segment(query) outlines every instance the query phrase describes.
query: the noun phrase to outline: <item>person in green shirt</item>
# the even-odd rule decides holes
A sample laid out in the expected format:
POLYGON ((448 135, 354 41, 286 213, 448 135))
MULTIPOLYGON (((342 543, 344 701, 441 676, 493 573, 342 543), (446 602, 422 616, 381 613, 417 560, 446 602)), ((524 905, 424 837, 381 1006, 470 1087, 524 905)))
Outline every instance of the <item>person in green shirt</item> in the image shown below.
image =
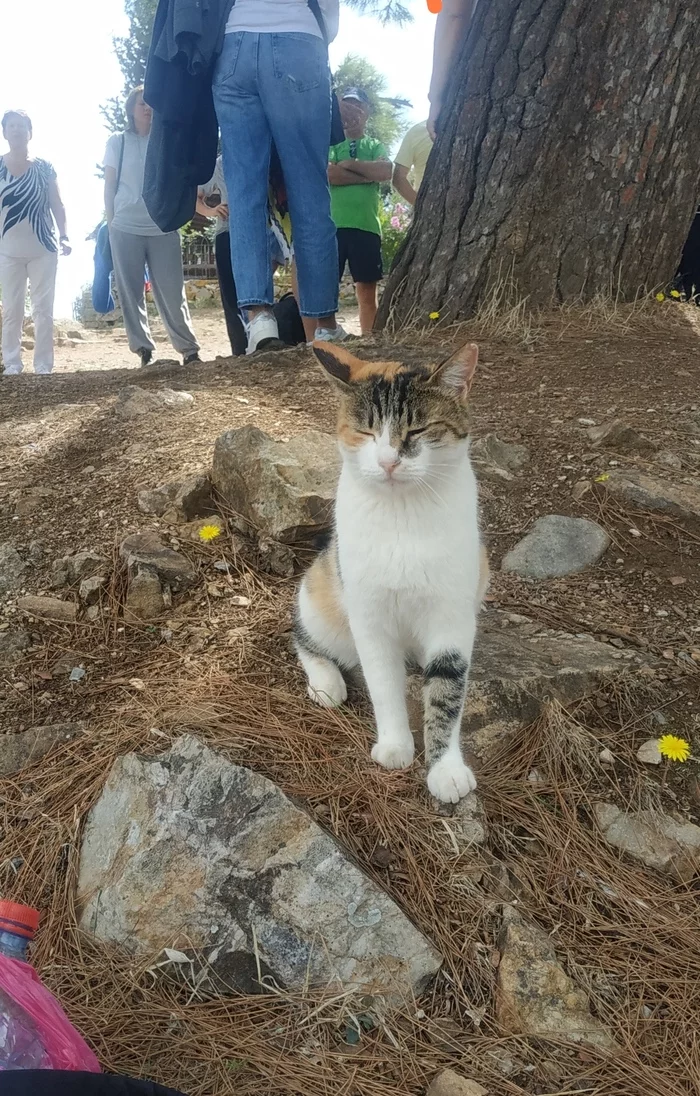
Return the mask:
POLYGON ((377 287, 383 275, 381 252, 380 197, 380 183, 392 180, 392 165, 382 142, 364 135, 371 108, 369 98, 361 88, 348 88, 340 99, 340 110, 345 136, 345 141, 330 147, 328 172, 331 194, 331 212, 337 230, 339 259, 339 279, 343 276, 347 264, 354 282, 358 301, 361 331, 366 334, 372 331, 378 306, 377 287))

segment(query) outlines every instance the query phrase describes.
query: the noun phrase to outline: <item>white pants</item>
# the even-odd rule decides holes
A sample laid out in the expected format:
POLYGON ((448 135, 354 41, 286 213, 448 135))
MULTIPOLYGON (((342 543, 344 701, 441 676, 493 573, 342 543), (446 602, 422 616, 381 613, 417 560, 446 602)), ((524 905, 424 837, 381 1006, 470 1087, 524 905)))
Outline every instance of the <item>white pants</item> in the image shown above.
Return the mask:
POLYGON ((51 373, 54 364, 53 341, 53 312, 57 266, 57 254, 46 251, 38 257, 28 259, 0 254, 0 287, 2 295, 2 352, 5 374, 17 374, 22 372, 23 365, 21 354, 22 331, 28 280, 30 287, 31 303, 35 334, 34 367, 35 373, 51 373))

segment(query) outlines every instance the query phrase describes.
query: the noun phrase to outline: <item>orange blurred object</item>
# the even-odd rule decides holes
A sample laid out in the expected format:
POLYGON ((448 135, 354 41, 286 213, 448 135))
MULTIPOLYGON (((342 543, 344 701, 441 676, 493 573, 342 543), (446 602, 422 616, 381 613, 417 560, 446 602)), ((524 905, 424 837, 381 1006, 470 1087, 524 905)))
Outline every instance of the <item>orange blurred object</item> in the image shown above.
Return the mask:
POLYGON ((442 0, 427 0, 428 10, 433 14, 438 14, 442 9, 442 0))

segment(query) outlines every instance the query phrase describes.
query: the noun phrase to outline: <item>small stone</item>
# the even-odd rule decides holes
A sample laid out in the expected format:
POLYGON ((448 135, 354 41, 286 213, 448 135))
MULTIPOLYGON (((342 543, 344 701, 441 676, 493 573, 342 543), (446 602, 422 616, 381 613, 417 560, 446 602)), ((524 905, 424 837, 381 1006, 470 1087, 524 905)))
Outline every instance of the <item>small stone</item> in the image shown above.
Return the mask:
POLYGON ((451 1069, 446 1069, 433 1079, 427 1091, 427 1096, 488 1096, 488 1089, 476 1082, 466 1078, 451 1069))
POLYGON ((79 666, 72 669, 69 675, 69 681, 72 683, 82 683, 86 677, 86 672, 83 666, 79 666))
POLYGON ((672 576, 669 581, 671 585, 675 587, 685 585, 687 580, 681 576, 672 576))
POLYGON ((689 822, 680 823, 659 811, 651 810, 625 813, 616 805, 608 803, 596 803, 594 807, 595 817, 607 842, 647 866, 670 874, 684 882, 689 882, 696 874, 700 865, 700 827, 689 822))
POLYGON ((79 589, 79 596, 81 601, 88 605, 92 605, 99 600, 101 593, 107 582, 107 577, 104 575, 96 575, 81 581, 79 589))
POLYGON ((585 496, 592 491, 592 483, 586 479, 577 481, 573 486, 572 491, 572 496, 576 501, 580 501, 585 496))
POLYGON ((588 435, 595 448, 604 447, 612 448, 620 452, 628 452, 651 453, 656 451, 657 447, 651 440, 642 435, 619 419, 615 419, 600 426, 593 427, 588 430, 588 435))
POLYGON ((671 648, 666 648, 662 653, 663 658, 670 661, 675 659, 675 651, 671 648))
POLYGON ((520 471, 530 458, 529 450, 524 446, 503 441, 493 432, 476 440, 471 444, 470 455, 479 478, 510 480, 514 478, 513 474, 520 471))
POLYGON ((197 580, 197 573, 185 556, 164 545, 160 537, 153 531, 129 535, 120 545, 120 556, 126 563, 130 571, 135 573, 139 569, 143 568, 155 573, 162 583, 170 586, 177 592, 193 585, 197 580))
POLYGON ((157 412, 174 412, 191 410, 194 405, 194 398, 190 393, 183 391, 176 391, 166 388, 153 391, 143 389, 133 385, 125 388, 118 393, 114 409, 116 415, 124 419, 133 419, 145 414, 157 412))
POLYGON ((17 734, 7 734, 0 736, 0 777, 10 775, 43 758, 57 745, 70 740, 84 731, 84 725, 80 723, 59 723, 39 726, 17 734))
POLYGON ((259 559, 261 570, 284 577, 293 577, 295 569, 295 555, 292 548, 273 539, 262 537, 258 545, 259 559))
POLYGON ((671 451, 665 450, 660 452, 656 456, 656 462, 677 471, 681 471, 683 467, 682 459, 675 453, 671 451))
POLYGON ((538 519, 530 531, 504 558, 500 569, 508 573, 516 573, 526 578, 543 580, 577 573, 597 562, 610 545, 610 537, 600 526, 587 519, 551 515, 538 519))
POLYGON ((638 760, 643 763, 653 765, 659 765, 662 761, 662 756, 659 751, 659 738, 654 738, 646 741, 638 748, 636 755, 638 760))
POLYGON ((135 572, 129 576, 129 580, 125 608, 125 617, 141 621, 148 621, 156 619, 165 612, 165 604, 161 582, 157 574, 148 568, 137 566, 135 572))
POLYGON ((5 664, 10 664, 19 660, 24 652, 31 646, 31 636, 26 630, 9 630, 0 633, 0 665, 5 664))
POLYGON ((615 757, 609 748, 603 748, 599 754, 599 760, 601 764, 607 766, 614 765, 615 761, 615 757))
POLYGON ((660 726, 666 726, 669 722, 667 717, 663 711, 659 710, 656 710, 651 713, 650 717, 651 721, 655 723, 660 726))
POLYGON ((497 970, 496 1013, 499 1024, 509 1033, 588 1044, 610 1051, 615 1045, 612 1035, 606 1026, 591 1014, 586 994, 574 984, 559 962, 551 940, 541 929, 521 918, 512 906, 505 906, 499 944, 501 959, 497 970))
POLYGON ((18 607, 20 611, 35 618, 51 620, 64 623, 74 623, 77 616, 77 607, 73 602, 63 601, 51 597, 27 596, 18 599, 18 607))
POLYGON ((27 566, 15 548, 10 543, 1 543, 0 548, 0 593, 8 593, 18 589, 21 585, 22 576, 27 566))
POLYGON ((690 658, 696 662, 700 662, 700 649, 695 648, 690 651, 690 658))

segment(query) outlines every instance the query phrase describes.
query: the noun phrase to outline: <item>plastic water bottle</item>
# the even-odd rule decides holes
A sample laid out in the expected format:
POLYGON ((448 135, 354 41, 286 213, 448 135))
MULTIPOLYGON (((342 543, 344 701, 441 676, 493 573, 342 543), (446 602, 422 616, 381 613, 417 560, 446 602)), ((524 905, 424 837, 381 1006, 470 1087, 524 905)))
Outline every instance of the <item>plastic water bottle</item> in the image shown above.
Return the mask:
MULTIPOLYGON (((51 1063, 33 1019, 25 1009, 10 997, 8 993, 0 987, 0 1071, 15 1070, 44 1069, 51 1068, 51 1063)), ((39 912, 31 908, 6 901, 0 901, 0 955, 28 965, 28 947, 33 938, 39 923, 39 912)))

